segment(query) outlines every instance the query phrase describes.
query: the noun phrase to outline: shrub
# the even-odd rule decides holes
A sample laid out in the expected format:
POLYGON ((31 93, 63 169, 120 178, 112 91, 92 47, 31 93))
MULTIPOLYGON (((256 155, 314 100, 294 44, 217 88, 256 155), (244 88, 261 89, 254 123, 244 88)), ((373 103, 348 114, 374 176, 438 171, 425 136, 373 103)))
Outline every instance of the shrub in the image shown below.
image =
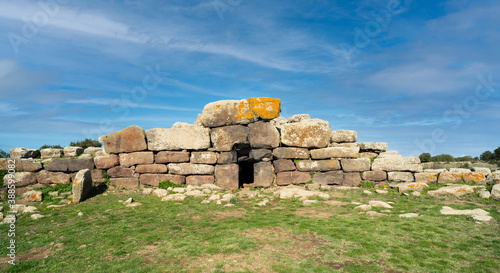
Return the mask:
POLYGON ((170 187, 174 188, 177 187, 183 187, 174 183, 169 180, 166 181, 163 181, 159 182, 159 188, 164 189, 168 189, 170 187))
POLYGON ((104 179, 107 185, 108 183, 108 186, 110 182, 110 178, 107 174, 106 170, 102 170, 102 172, 104 179))
POLYGON ((0 158, 6 158, 10 157, 10 154, 0 149, 0 158))
POLYGON ((360 182, 360 186, 364 188, 372 188, 374 187, 374 183, 369 181, 364 181, 364 180, 360 182))
POLYGON ((1 189, 4 185, 4 180, 3 182, 4 176, 9 172, 6 170, 0 170, 0 187, 1 189))
POLYGON ((70 146, 76 146, 81 147, 84 149, 85 149, 89 147, 101 147, 102 145, 103 144, 98 141, 99 140, 95 140, 89 139, 81 140, 83 141, 70 142, 70 146))
POLYGON ((48 145, 46 144, 42 146, 38 149, 40 150, 48 148, 62 149, 64 148, 60 145, 48 145))

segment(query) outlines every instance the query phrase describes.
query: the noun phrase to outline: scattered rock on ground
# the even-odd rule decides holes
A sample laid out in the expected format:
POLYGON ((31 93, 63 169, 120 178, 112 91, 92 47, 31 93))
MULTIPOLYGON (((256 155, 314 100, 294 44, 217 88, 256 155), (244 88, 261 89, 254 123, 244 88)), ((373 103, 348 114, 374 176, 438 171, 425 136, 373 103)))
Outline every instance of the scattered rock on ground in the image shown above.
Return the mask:
POLYGON ((401 218, 409 218, 421 216, 419 214, 415 213, 406 213, 404 214, 397 215, 401 218))
POLYGON ((372 200, 373 201, 369 201, 368 204, 372 207, 378 207, 389 208, 393 208, 392 206, 387 203, 382 201, 372 200))

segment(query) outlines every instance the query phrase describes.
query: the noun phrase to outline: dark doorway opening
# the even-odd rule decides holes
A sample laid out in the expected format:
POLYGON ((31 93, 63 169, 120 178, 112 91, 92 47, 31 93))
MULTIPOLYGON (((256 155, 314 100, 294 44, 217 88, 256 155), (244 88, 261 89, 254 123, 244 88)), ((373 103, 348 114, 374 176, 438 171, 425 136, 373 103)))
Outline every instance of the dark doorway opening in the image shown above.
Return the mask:
POLYGON ((253 184, 254 182, 254 167, 253 162, 247 161, 242 161, 238 163, 239 165, 239 188, 245 187, 244 186, 244 184, 253 184))

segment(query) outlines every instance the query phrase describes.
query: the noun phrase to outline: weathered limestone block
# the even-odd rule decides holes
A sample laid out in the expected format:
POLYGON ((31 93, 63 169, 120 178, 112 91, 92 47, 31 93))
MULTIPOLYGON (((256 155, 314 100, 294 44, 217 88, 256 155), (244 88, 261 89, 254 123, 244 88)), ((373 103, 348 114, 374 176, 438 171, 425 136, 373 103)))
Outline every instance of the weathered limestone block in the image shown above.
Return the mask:
POLYGON ((69 172, 78 171, 84 169, 93 169, 94 167, 94 163, 93 159, 83 159, 53 158, 50 163, 45 165, 44 168, 45 170, 52 171, 66 172, 71 171, 69 172))
POLYGON ((341 160, 342 170, 346 172, 356 172, 369 171, 370 169, 370 159, 366 158, 358 158, 354 159, 343 159, 341 160))
POLYGON ((172 163, 168 165, 168 166, 170 173, 174 174, 183 175, 209 175, 214 174, 214 166, 210 165, 202 164, 180 163, 172 163))
POLYGON ((154 161, 154 153, 152 152, 135 152, 131 153, 123 153, 119 154, 119 161, 121 166, 124 167, 128 167, 140 164, 152 164, 154 161))
POLYGON ((84 152, 84 149, 82 147, 74 146, 67 146, 69 147, 64 147, 63 152, 65 157, 76 157, 80 155, 84 152))
POLYGON ((473 167, 470 169, 474 172, 481 173, 485 175, 486 176, 492 173, 490 169, 489 168, 479 167, 473 167))
POLYGON ((104 144, 104 149, 106 153, 126 153, 146 150, 148 147, 146 141, 146 135, 143 129, 135 125, 133 125, 123 130, 106 135, 100 137, 98 140, 104 144))
POLYGON ((182 163, 189 162, 190 160, 190 153, 186 151, 161 151, 156 154, 155 161, 157 163, 182 163))
POLYGON ((296 167, 299 171, 306 172, 326 171, 339 170, 341 169, 339 160, 303 160, 295 163, 296 167))
POLYGON ((420 173, 416 173, 414 174, 415 178, 415 182, 423 182, 428 184, 437 183, 439 173, 427 172, 424 172, 420 173))
POLYGON ((483 173, 479 172, 467 172, 469 173, 464 173, 462 177, 463 178, 465 182, 471 183, 472 182, 478 184, 483 184, 483 185, 487 183, 487 181, 486 177, 483 173))
POLYGON ((18 148, 14 148, 10 150, 10 158, 36 158, 40 155, 40 151, 36 149, 18 148))
POLYGON ((375 159, 372 165, 372 170, 393 171, 405 171, 418 172, 422 172, 422 168, 420 165, 420 159, 417 157, 406 157, 391 155, 393 156, 389 156, 379 157, 375 159))
POLYGON ((497 171, 487 176, 488 185, 489 184, 493 185, 497 184, 500 184, 500 171, 497 171))
POLYGON ((225 189, 237 189, 239 186, 239 166, 236 164, 230 164, 226 165, 216 165, 215 168, 215 175, 216 185, 225 189))
POLYGON ((114 178, 133 177, 135 172, 134 171, 134 170, 120 166, 116 166, 108 170, 107 173, 108 176, 114 178))
POLYGON ((73 182, 72 188, 73 198, 73 202, 78 203, 84 200, 92 190, 92 181, 91 172, 89 169, 79 170, 73 182))
POLYGON ((226 126, 217 128, 213 128, 211 134, 211 140, 216 151, 232 151, 234 144, 249 144, 248 140, 249 128, 245 126, 239 125, 235 125, 231 126, 226 126))
POLYGON ((248 124, 256 121, 260 119, 265 120, 270 120, 279 116, 281 110, 280 101, 279 99, 261 97, 263 98, 252 98, 244 100, 224 100, 210 103, 205 106, 202 112, 198 117, 196 123, 208 127, 216 127, 228 125, 243 124, 248 124))
POLYGON ((199 164, 214 164, 217 162, 218 158, 218 153, 214 152, 192 152, 191 155, 190 163, 199 164))
POLYGON ((268 122, 259 122, 257 123, 253 123, 248 125, 249 130, 248 139, 252 148, 275 148, 279 146, 280 142, 280 135, 277 129, 273 125, 268 122))
POLYGON ((261 161, 264 159, 269 159, 269 160, 273 158, 273 154, 271 150, 265 149, 252 149, 250 152, 250 157, 254 159, 256 161, 261 161))
POLYGON ((491 198, 495 200, 500 201, 500 184, 496 184, 492 187, 491 194, 491 198))
POLYGON ((329 140, 333 143, 353 143, 357 141, 357 132, 352 130, 337 130, 332 132, 331 140, 329 140))
POLYGON ((439 174, 438 183, 457 183, 462 182, 462 178, 464 173, 460 172, 456 172, 444 171, 446 172, 442 172, 439 174))
MULTIPOLYGON (((20 160, 16 160, 16 171, 31 172, 36 172, 42 169, 43 169, 43 167, 41 163, 32 159, 22 159, 19 161, 20 160)), ((7 168, 3 169, 6 170, 7 168)))
POLYGON ((40 191, 39 191, 32 190, 28 191, 23 194, 23 198, 25 201, 32 202, 41 202, 42 200, 42 192, 40 191))
POLYGON ((344 180, 342 185, 350 187, 359 186, 359 185, 361 181, 361 176, 359 173, 355 172, 350 172, 352 173, 347 172, 345 173, 344 174, 344 180))
POLYGON ((168 172, 168 168, 167 165, 163 164, 147 164, 143 165, 137 165, 135 169, 135 172, 138 173, 158 173, 156 174, 166 173, 168 172))
POLYGON ((275 170, 276 173, 288 171, 295 171, 296 169, 295 165, 292 160, 286 159, 277 159, 279 160, 274 160, 273 162, 275 170))
POLYGON ((305 172, 294 171, 292 172, 281 172, 276 174, 276 183, 278 186, 294 184, 304 184, 310 181, 311 177, 309 173, 305 172))
POLYGON ((92 161, 94 157, 92 155, 88 154, 83 154, 79 156, 78 159, 92 159, 92 161))
POLYGON ((283 147, 280 147, 273 150, 273 154, 275 158, 282 159, 308 159, 309 157, 309 150, 304 148, 283 147))
POLYGON ((388 172, 388 180, 396 182, 414 182, 414 178, 412 173, 410 172, 388 172))
POLYGON ((297 114, 290 117, 287 120, 286 118, 286 123, 295 123, 304 121, 312 119, 311 118, 309 114, 297 114))
MULTIPOLYGON (((13 178, 15 182, 15 186, 17 187, 21 187, 29 185, 36 184, 37 180, 35 174, 32 172, 16 172, 12 175, 14 176, 13 178)), ((3 179, 4 181, 4 186, 8 185, 9 175, 10 174, 6 174, 3 179)))
POLYGON ((36 180, 41 184, 69 184, 70 182, 70 174, 68 174, 60 172, 50 172, 46 170, 39 171, 41 172, 36 173, 36 180))
POLYGON ((153 187, 157 187, 159 186, 159 182, 165 181, 169 181, 175 184, 180 185, 186 184, 186 176, 167 174, 141 174, 139 178, 141 184, 144 185, 148 185, 153 187))
POLYGON ((284 145, 291 146, 309 148, 322 148, 327 146, 330 142, 331 133, 332 133, 330 125, 327 121, 315 120, 308 120, 303 122, 295 123, 290 123, 282 125, 281 130, 281 141, 284 145))
POLYGON ((329 148, 325 148, 312 150, 310 151, 312 159, 318 159, 339 158, 357 158, 359 154, 359 147, 327 147, 329 148))
POLYGON ((237 152, 235 151, 232 151, 228 152, 221 152, 217 161, 217 164, 232 164, 237 162, 237 152))
POLYGON ((342 184, 344 180, 344 175, 342 171, 328 171, 330 172, 319 173, 315 173, 312 179, 313 183, 317 184, 328 185, 342 185, 342 184))
POLYGON ((436 190, 428 191, 427 194, 434 197, 450 195, 457 197, 458 197, 472 193, 473 193, 475 188, 467 185, 454 185, 452 186, 447 186, 436 190))
POLYGON ((366 171, 362 173, 362 179, 365 180, 373 182, 375 182, 387 180, 387 173, 383 171, 366 171))
POLYGON ((428 188, 428 187, 427 183, 423 182, 408 182, 406 183, 399 183, 397 186, 400 193, 407 191, 422 191, 426 188, 428 188))
POLYGON ((189 185, 196 186, 200 186, 206 184, 214 184, 215 180, 215 177, 211 175, 192 175, 186 177, 186 184, 189 185))
POLYGON ((202 150, 210 148, 210 129, 201 126, 193 125, 179 128, 157 128, 146 130, 148 149, 153 151, 170 150, 168 151, 177 150, 202 150))
POLYGON ((64 153, 63 150, 64 149, 52 148, 48 148, 40 150, 41 156, 42 159, 53 158, 58 158, 62 157, 64 153))
POLYGON ((127 177, 125 178, 112 178, 110 179, 110 183, 116 187, 134 188, 139 186, 139 179, 135 177, 127 177))
POLYGON ((381 142, 368 142, 364 143, 358 143, 358 145, 362 151, 386 151, 388 146, 387 143, 381 142))
POLYGON ((95 155, 97 154, 104 151, 104 149, 99 147, 87 147, 84 151, 83 153, 86 154, 97 156, 95 155))
POLYGON ((95 169, 97 170, 91 170, 91 177, 93 182, 104 183, 105 181, 105 179, 103 175, 103 171, 99 169, 95 169))
POLYGON ((270 123, 274 126, 280 130, 282 125, 287 123, 287 119, 283 118, 285 117, 280 116, 274 119, 270 120, 270 123))
POLYGON ((108 169, 119 165, 119 156, 115 154, 109 154, 111 155, 103 156, 98 156, 94 158, 94 161, 96 168, 101 169, 108 169))
POLYGON ((259 162, 254 164, 254 186, 259 187, 270 187, 272 184, 274 180, 274 169, 271 162, 259 162))
POLYGON ((368 158, 370 159, 374 157, 378 157, 378 154, 373 152, 360 152, 360 156, 364 158, 368 158))
POLYGON ((455 173, 470 173, 471 171, 470 169, 462 168, 450 168, 449 171, 455 173))

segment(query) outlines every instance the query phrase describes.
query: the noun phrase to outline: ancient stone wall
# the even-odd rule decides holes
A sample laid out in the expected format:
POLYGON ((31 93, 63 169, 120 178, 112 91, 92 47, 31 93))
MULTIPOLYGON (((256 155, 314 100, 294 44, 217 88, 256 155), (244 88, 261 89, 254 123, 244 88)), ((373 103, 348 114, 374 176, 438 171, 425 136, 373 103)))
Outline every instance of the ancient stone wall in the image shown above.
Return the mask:
MULTIPOLYGON (((177 123, 171 128, 153 128, 145 131, 137 126, 131 126, 121 131, 99 137, 105 149, 71 147, 38 150, 15 148, 10 151, 11 158, 17 158, 15 178, 18 194, 44 184, 70 184, 79 170, 90 169, 92 181, 103 182, 103 169, 110 178, 110 183, 116 186, 131 187, 142 185, 157 187, 159 182, 168 180, 174 183, 191 185, 214 184, 227 189, 235 189, 241 187, 269 187, 312 182, 316 184, 329 185, 358 186, 362 180, 376 182, 391 181, 401 183, 402 187, 418 188, 421 183, 444 183, 462 180, 484 184, 489 179, 498 179, 500 175, 480 169, 422 170, 419 157, 403 157, 394 151, 387 151, 387 143, 375 142, 357 143, 357 132, 349 130, 333 130, 327 121, 312 119, 307 115, 296 115, 287 119, 280 116, 281 107, 279 99, 267 98, 254 98, 240 101, 231 100, 214 102, 206 105, 194 124, 177 123)), ((1 159, 0 166, 3 170, 7 169, 7 159, 1 159)))

